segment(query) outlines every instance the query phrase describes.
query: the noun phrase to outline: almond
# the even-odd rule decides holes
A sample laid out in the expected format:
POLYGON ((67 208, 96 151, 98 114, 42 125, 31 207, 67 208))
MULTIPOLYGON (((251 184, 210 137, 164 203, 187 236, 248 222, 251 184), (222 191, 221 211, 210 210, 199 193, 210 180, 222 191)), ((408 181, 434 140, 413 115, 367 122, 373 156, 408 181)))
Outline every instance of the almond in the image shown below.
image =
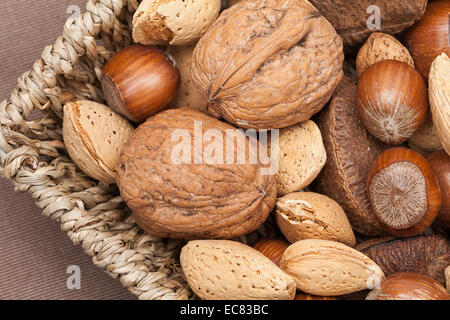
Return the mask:
POLYGON ((293 243, 299 240, 306 239, 320 239, 340 242, 352 247, 356 244, 355 237, 348 219, 345 212, 337 202, 326 196, 317 193, 309 192, 299 192, 289 194, 277 200, 276 207, 276 220, 283 234, 289 242, 293 243))
POLYGON ((450 59, 444 52, 436 58, 432 64, 429 76, 429 94, 430 104, 433 121, 438 136, 446 152, 450 155, 450 59))
POLYGON ((408 146, 412 149, 424 155, 426 155, 432 152, 443 149, 442 143, 441 143, 436 131, 435 127, 433 123, 431 112, 429 112, 423 126, 409 139, 408 146))
POLYGON ((63 131, 64 142, 67 150, 71 158, 78 167, 88 175, 93 178, 105 183, 110 184, 114 183, 116 168, 118 163, 121 150, 124 145, 132 135, 134 130, 133 126, 124 118, 114 112, 106 106, 101 104, 86 100, 80 100, 78 101, 69 103, 64 106, 63 131))
POLYGON ((361 48, 357 55, 356 64, 358 76, 361 76, 367 67, 381 60, 392 59, 407 63, 414 68, 414 62, 408 50, 396 39, 388 34, 376 32, 370 36, 361 48))
POLYGON ((217 17, 221 8, 221 0, 143 0, 139 6, 133 18, 133 40, 138 43, 156 45, 182 45, 191 44, 200 38, 217 17))
POLYGON ((293 279, 277 267, 272 261, 256 250, 239 242, 227 240, 196 240, 190 242, 182 248, 180 259, 184 274, 191 289, 202 299, 237 300, 292 300, 295 295, 295 283, 293 279))
MULTIPOLYGON (((279 149, 278 154, 279 162, 279 168, 276 175, 278 190, 278 196, 283 196, 289 193, 301 190, 306 187, 317 177, 321 170, 325 165, 327 157, 320 130, 313 121, 309 120, 305 122, 296 124, 287 128, 281 129, 279 135, 279 149)), ((273 147, 269 143, 268 150, 270 154, 273 147)))
POLYGON ((306 293, 323 296, 332 296, 348 294, 374 287, 380 283, 384 278, 384 274, 378 265, 366 256, 358 251, 341 243, 325 240, 308 239, 299 241, 291 245, 285 252, 282 258, 280 266, 282 270, 293 277, 299 290, 306 293))
POLYGON ((181 81, 179 90, 175 99, 172 103, 175 107, 182 108, 184 107, 197 109, 206 112, 208 103, 205 97, 200 92, 194 84, 191 75, 192 56, 195 45, 190 45, 186 46, 171 46, 167 49, 167 53, 173 57, 180 71, 181 81))

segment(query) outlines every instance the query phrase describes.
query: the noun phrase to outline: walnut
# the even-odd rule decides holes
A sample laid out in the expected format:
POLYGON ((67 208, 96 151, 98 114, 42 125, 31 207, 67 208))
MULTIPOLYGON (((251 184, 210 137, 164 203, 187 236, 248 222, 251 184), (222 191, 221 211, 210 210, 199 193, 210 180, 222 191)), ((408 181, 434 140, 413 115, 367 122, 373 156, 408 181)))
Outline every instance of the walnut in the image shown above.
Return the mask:
POLYGON ((132 211, 137 224, 151 235, 163 238, 204 239, 217 238, 228 239, 246 234, 255 230, 265 221, 275 204, 277 191, 275 178, 264 171, 270 163, 269 159, 257 159, 252 156, 258 153, 255 147, 262 148, 262 144, 245 136, 244 132, 194 109, 181 108, 164 111, 149 119, 138 128, 122 151, 118 167, 117 182, 122 196, 132 211))
POLYGON ((450 252, 446 238, 440 235, 430 235, 403 239, 385 238, 369 240, 357 246, 356 248, 373 260, 382 269, 386 276, 400 272, 413 272, 425 274, 433 278, 442 284, 445 284, 445 278, 444 271, 450 262, 450 252))
POLYGON ((306 0, 256 0, 254 1, 242 1, 223 12, 199 41, 194 51, 192 73, 194 81, 201 92, 205 95, 209 102, 208 111, 217 118, 223 118, 227 121, 244 128, 282 128, 307 120, 327 103, 343 76, 342 66, 344 57, 341 39, 336 33, 332 25, 306 0))

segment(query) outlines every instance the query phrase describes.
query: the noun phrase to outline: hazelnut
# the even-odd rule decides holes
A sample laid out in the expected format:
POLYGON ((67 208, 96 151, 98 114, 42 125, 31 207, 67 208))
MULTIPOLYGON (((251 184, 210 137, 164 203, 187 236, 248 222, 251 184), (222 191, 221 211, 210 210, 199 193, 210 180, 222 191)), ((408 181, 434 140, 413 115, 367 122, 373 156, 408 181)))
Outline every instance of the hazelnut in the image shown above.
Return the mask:
POLYGON ((450 296, 444 287, 435 280, 425 275, 416 273, 409 273, 406 272, 402 273, 397 273, 390 276, 382 282, 380 288, 375 289, 369 293, 366 299, 369 300, 450 300, 450 296))
POLYGON ((442 205, 439 213, 436 219, 436 223, 441 225, 450 230, 450 157, 445 151, 442 150, 434 152, 428 158, 429 163, 433 170, 436 176, 441 190, 442 198, 442 205))
POLYGON ((358 110, 365 126, 370 133, 379 140, 388 144, 400 144, 408 140, 424 123, 429 109, 427 89, 426 85, 423 79, 417 71, 406 63, 394 60, 383 60, 374 64, 367 68, 359 80, 357 100, 358 110))
POLYGON ((111 58, 104 66, 101 82, 103 93, 109 107, 133 121, 139 123, 144 121, 149 117, 167 108, 174 98, 177 92, 179 86, 180 76, 179 71, 174 62, 165 52, 153 46, 133 45, 120 51, 111 58))
POLYGON ((447 0, 439 0, 437 1, 429 2, 425 13, 419 21, 410 28, 405 37, 405 42, 415 62, 415 66, 424 78, 428 78, 431 65, 433 61, 439 54, 444 53, 450 56, 449 27, 450 2, 447 0))
POLYGON ((272 261, 279 267, 282 256, 285 250, 289 247, 289 243, 283 240, 277 239, 270 239, 266 238, 262 239, 252 246, 253 248, 264 254, 268 258, 272 261))
POLYGON ((441 207, 441 194, 436 177, 428 161, 419 154, 407 148, 399 147, 389 149, 382 153, 373 164, 368 174, 367 187, 373 214, 378 222, 386 231, 395 236, 413 236, 421 233, 432 224, 441 207))

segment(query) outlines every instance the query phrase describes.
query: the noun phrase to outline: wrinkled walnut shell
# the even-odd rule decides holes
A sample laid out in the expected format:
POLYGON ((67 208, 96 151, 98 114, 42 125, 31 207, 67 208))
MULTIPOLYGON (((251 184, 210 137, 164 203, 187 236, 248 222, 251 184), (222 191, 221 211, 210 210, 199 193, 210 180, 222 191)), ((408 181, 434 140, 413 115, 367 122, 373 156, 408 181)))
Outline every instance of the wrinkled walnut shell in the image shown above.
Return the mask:
MULTIPOLYGON (((266 219, 274 206, 276 198, 276 183, 273 176, 263 175, 263 166, 258 162, 252 165, 249 153, 253 154, 259 143, 253 144, 242 132, 227 124, 196 110, 185 108, 164 111, 149 119, 139 127, 122 151, 118 168, 117 183, 122 196, 132 211, 137 224, 150 234, 159 237, 192 239, 199 238, 233 238, 249 233, 257 229, 266 219), (214 145, 205 136, 213 130, 224 138, 222 163, 206 156, 212 154, 210 145, 214 145), (227 148, 227 129, 244 140, 244 163, 240 165, 236 148, 227 148), (196 144, 197 139, 198 135, 203 133, 203 143, 196 144)), ((220 147, 215 147, 216 153, 219 154, 220 147)))
POLYGON ((332 26, 308 1, 298 0, 255 0, 241 2, 224 11, 199 41, 194 51, 192 75, 197 86, 207 99, 209 103, 208 111, 216 117, 221 118, 240 127, 265 129, 270 128, 281 128, 307 120, 327 103, 342 77, 343 51, 342 42, 332 26))

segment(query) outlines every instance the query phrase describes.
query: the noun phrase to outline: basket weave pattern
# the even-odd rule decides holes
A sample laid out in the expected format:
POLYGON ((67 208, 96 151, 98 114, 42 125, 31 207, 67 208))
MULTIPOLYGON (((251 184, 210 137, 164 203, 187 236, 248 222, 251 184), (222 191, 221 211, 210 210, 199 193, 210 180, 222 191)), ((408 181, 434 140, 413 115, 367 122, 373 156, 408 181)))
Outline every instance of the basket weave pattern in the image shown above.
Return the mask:
POLYGON ((63 35, 56 40, 55 44, 45 47, 39 60, 35 62, 31 70, 24 73, 18 80, 18 85, 9 98, 0 103, 0 167, 2 175, 11 180, 17 192, 29 192, 45 216, 60 223, 62 229, 76 245, 80 245, 93 259, 94 264, 102 268, 114 278, 118 278, 122 284, 140 299, 189 299, 192 294, 184 279, 178 261, 180 241, 157 239, 143 232, 135 223, 118 193, 117 188, 103 185, 89 178, 76 167, 65 152, 62 136, 62 116, 61 89, 70 90, 80 98, 103 102, 99 81, 104 63, 117 51, 131 44, 131 21, 140 1, 134 0, 88 0, 85 14, 68 20, 65 25, 63 35), (31 120, 33 110, 39 110, 45 115, 37 120, 31 120))

